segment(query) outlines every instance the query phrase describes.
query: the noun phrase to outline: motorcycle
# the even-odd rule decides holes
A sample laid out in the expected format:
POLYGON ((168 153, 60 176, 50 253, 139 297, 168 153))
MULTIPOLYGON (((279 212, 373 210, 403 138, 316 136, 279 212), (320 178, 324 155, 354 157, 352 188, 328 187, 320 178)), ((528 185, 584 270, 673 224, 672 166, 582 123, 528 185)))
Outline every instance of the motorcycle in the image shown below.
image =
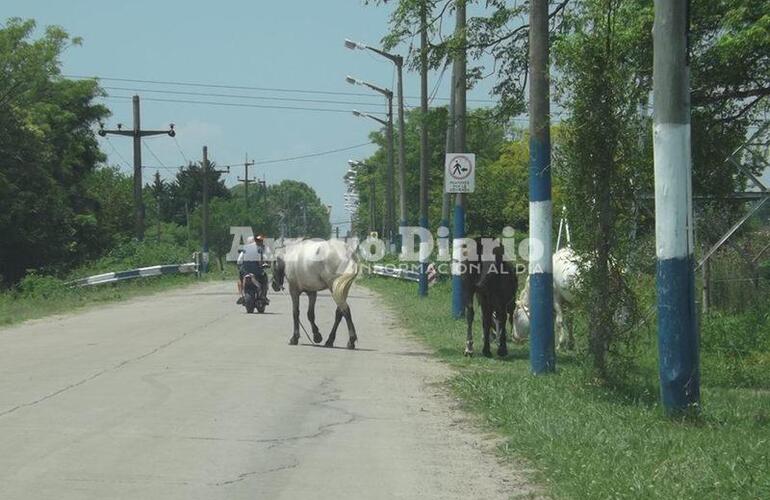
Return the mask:
MULTIPOLYGON (((267 297, 267 278, 264 274, 264 283, 260 282, 260 279, 252 273, 249 273, 244 276, 244 297, 243 304, 246 309, 247 313, 252 314, 256 308, 258 313, 264 313, 269 301, 267 297)), ((268 267, 268 264, 262 267, 268 267)))

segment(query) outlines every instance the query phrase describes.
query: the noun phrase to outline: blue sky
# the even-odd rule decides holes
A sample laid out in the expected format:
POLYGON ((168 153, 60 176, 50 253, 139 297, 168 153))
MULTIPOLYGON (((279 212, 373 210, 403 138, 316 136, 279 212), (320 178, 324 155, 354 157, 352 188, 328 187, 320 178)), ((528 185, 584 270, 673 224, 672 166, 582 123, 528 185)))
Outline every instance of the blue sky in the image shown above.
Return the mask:
MULTIPOLYGON (((351 51, 343 47, 345 37, 375 45, 386 32, 390 7, 365 6, 362 0, 244 1, 213 2, 168 0, 163 2, 140 0, 125 2, 85 0, 54 1, 5 0, 1 16, 37 19, 40 26, 55 24, 84 39, 82 46, 69 48, 63 58, 63 74, 137 79, 358 93, 367 94, 367 89, 345 83, 346 73, 388 87, 396 85, 393 64, 367 51, 351 51)), ((213 106, 197 104, 142 101, 142 128, 165 128, 170 121, 176 123, 178 143, 187 159, 200 159, 202 145, 208 145, 211 159, 221 164, 242 162, 246 153, 250 159, 267 160, 336 149, 368 142, 368 134, 378 126, 374 121, 355 117, 347 111, 356 108, 384 111, 384 100, 376 95, 346 96, 181 87, 105 81, 102 86, 128 89, 107 91, 114 95, 127 96, 137 93, 144 98, 185 99, 341 109, 347 112, 320 112, 213 106), (365 103, 353 105, 170 95, 151 93, 149 88, 248 95, 253 97, 321 99, 365 103)), ((342 179, 348 158, 362 158, 375 151, 372 145, 350 151, 256 168, 255 174, 272 184, 286 178, 304 181, 315 188, 325 203, 332 205, 332 222, 348 219, 343 207, 344 186, 342 179)), ((146 140, 149 146, 166 168, 181 165, 185 160, 172 139, 162 136, 146 140)), ((132 153, 130 138, 114 137, 101 143, 111 162, 128 170, 132 153)), ((119 122, 131 126, 131 104, 129 99, 107 99, 113 114, 107 125, 112 128, 119 122)), ((419 80, 416 74, 405 75, 405 95, 419 96, 419 80)), ((483 82, 468 98, 489 99, 488 91, 493 82, 483 82)), ((149 167, 161 166, 145 147, 142 162, 149 167)), ((438 89, 437 97, 448 97, 448 71, 438 89)), ((230 186, 243 172, 239 167, 228 176, 230 186)), ((155 174, 154 168, 144 170, 145 180, 155 174)), ((438 74, 430 75, 430 90, 436 83, 438 74)), ((164 178, 173 175, 173 170, 160 170, 164 178)), ((418 99, 407 99, 407 104, 418 105, 418 99)))

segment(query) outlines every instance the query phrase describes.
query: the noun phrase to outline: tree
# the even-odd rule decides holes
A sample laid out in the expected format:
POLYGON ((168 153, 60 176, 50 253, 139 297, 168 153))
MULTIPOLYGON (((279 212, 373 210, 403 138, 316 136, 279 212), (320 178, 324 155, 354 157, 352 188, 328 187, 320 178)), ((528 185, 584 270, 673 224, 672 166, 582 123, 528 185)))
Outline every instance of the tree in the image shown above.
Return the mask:
MULTIPOLYGON (((177 172, 174 180, 163 194, 166 198, 161 198, 161 202, 164 207, 164 220, 181 225, 187 225, 187 213, 191 213, 202 203, 203 193, 203 170, 200 164, 191 162, 187 167, 181 167, 177 172)), ((230 191, 225 185, 222 173, 218 172, 215 163, 211 161, 208 177, 209 200, 220 197, 225 199, 230 197, 230 191)), ((152 190, 148 186, 144 190, 152 190)))
POLYGON ((0 279, 5 285, 17 282, 29 268, 55 268, 73 265, 94 254, 100 247, 97 218, 85 184, 86 177, 104 160, 93 132, 93 126, 109 114, 106 108, 92 101, 102 93, 94 80, 72 81, 60 77, 60 55, 67 45, 80 43, 58 27, 48 27, 39 39, 32 40, 35 22, 11 18, 0 32, 0 234, 0 279))

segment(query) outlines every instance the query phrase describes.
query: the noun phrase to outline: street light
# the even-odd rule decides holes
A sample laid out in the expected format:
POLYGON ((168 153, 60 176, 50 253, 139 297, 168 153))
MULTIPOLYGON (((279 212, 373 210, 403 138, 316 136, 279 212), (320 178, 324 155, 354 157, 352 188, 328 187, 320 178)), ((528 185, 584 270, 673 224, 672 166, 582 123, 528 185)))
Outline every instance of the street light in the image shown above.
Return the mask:
POLYGON ((372 119, 386 126, 387 152, 388 167, 386 179, 386 209, 384 215, 384 226, 383 231, 389 247, 393 240, 395 212, 394 193, 393 185, 394 181, 394 153, 393 120, 392 110, 393 104, 393 92, 386 88, 380 87, 374 84, 347 75, 345 79, 349 84, 365 86, 381 94, 386 97, 388 106, 387 121, 381 119, 367 113, 362 113, 356 110, 352 111, 355 116, 364 116, 372 119))
POLYGON ((397 69, 398 116, 399 140, 399 226, 403 227, 407 225, 406 214, 405 160, 405 139, 403 82, 403 57, 399 55, 389 53, 375 47, 348 39, 345 39, 344 44, 345 47, 352 50, 369 50, 393 62, 397 69))

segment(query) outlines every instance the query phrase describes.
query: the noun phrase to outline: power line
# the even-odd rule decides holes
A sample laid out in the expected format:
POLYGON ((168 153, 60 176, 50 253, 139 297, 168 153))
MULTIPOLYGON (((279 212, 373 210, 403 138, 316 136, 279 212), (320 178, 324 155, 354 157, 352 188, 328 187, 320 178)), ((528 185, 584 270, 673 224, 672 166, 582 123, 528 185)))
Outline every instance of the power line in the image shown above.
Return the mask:
MULTIPOLYGON (((340 91, 329 91, 302 89, 270 87, 263 87, 236 85, 216 84, 209 84, 197 82, 189 82, 162 80, 150 80, 94 76, 74 75, 62 75, 63 77, 73 79, 93 79, 107 81, 138 83, 157 85, 168 85, 207 88, 215 88, 241 90, 264 91, 290 93, 333 95, 364 97, 372 97, 372 94, 340 91)), ((494 104, 498 101, 491 99, 466 99, 470 102, 484 102, 494 104)), ((437 97, 434 99, 449 101, 449 97, 437 97)), ((419 99, 419 96, 405 96, 405 98, 412 99, 419 99)))
POLYGON ((111 148, 122 162, 124 167, 126 168, 130 168, 129 164, 122 155, 117 149, 111 141, 108 136, 104 136, 104 138, 110 146, 111 148))
POLYGON ((143 92, 180 95, 212 97, 235 98, 269 101, 277 101, 300 102, 328 104, 361 105, 373 105, 378 103, 372 101, 367 102, 355 101, 345 101, 318 99, 295 98, 271 96, 258 96, 204 92, 196 92, 173 90, 121 87, 103 86, 102 89, 136 92, 143 92))
MULTIPOLYGON (((288 106, 266 105, 260 105, 248 103, 224 102, 196 100, 158 98, 145 98, 142 100, 145 101, 179 103, 210 105, 231 107, 287 110, 326 112, 345 113, 350 113, 350 110, 326 108, 296 107, 288 106)), ((133 98, 130 96, 121 96, 107 95, 105 99, 119 99, 123 100, 133 98)), ((384 112, 371 110, 361 110, 371 114, 387 115, 384 112)))
POLYGON ((321 156, 355 149, 374 144, 372 141, 351 146, 330 150, 291 157, 275 159, 255 161, 254 165, 262 165, 275 163, 292 161, 302 159, 321 156))
POLYGON ((159 158, 150 147, 148 143, 143 139, 142 138, 142 143, 144 146, 161 166, 166 169, 169 169, 166 166, 159 158))
POLYGON ((185 163, 185 164, 189 164, 190 162, 183 151, 183 150, 180 145, 176 138, 177 137, 173 137, 174 142, 183 159, 185 163))

